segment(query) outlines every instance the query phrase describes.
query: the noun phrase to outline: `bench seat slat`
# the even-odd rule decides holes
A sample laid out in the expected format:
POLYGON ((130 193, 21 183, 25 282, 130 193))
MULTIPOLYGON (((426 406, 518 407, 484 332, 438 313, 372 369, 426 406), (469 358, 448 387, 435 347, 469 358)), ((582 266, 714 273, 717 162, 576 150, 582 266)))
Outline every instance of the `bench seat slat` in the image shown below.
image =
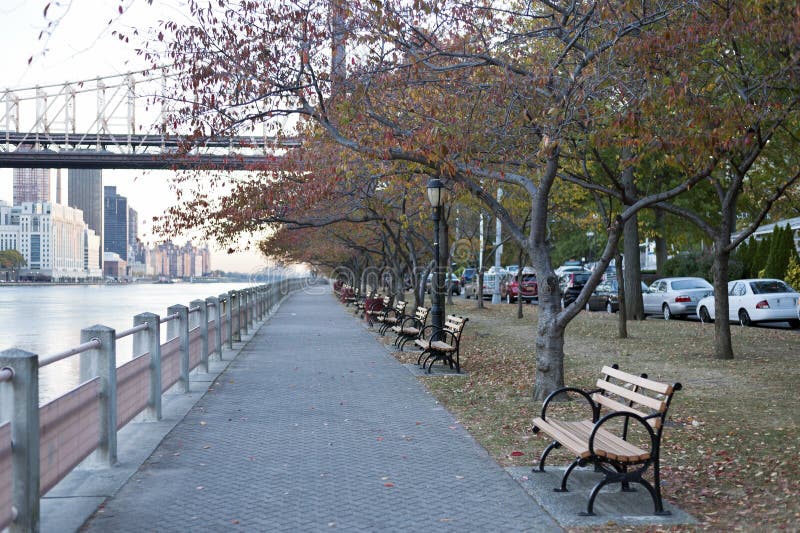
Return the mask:
MULTIPOLYGON (((537 417, 534 421, 534 425, 556 440, 563 446, 569 449, 583 459, 591 457, 588 447, 588 439, 594 425, 590 420, 575 422, 563 422, 555 420, 543 420, 537 417)), ((625 463, 639 463, 650 459, 650 453, 602 428, 597 433, 595 437, 594 451, 596 455, 625 463)))
POLYGON ((624 372, 620 370, 608 366, 604 366, 601 373, 623 381, 627 382, 660 394, 668 395, 672 393, 673 389, 672 385, 659 382, 624 372))
POLYGON ((449 344, 442 341, 433 341, 430 345, 430 349, 437 351, 444 352, 452 352, 456 350, 456 348, 449 344))
POLYGON ((597 387, 638 404, 648 407, 658 412, 663 412, 666 408, 666 403, 660 400, 646 396, 632 390, 609 382, 599 378, 597 382, 597 387))

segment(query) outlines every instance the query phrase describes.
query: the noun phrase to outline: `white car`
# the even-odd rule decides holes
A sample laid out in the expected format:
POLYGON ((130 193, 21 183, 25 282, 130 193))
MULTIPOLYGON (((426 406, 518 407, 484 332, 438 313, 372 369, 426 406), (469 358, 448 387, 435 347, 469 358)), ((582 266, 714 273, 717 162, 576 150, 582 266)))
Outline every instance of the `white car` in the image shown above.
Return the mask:
MULTIPOLYGON (((800 295, 790 286, 781 280, 773 279, 742 279, 728 282, 729 320, 738 322, 744 326, 762 322, 788 322, 792 328, 800 328, 800 316, 798 316, 798 308, 800 295)), ((700 318, 705 322, 713 320, 715 316, 714 296, 709 296, 699 301, 697 307, 700 318)))

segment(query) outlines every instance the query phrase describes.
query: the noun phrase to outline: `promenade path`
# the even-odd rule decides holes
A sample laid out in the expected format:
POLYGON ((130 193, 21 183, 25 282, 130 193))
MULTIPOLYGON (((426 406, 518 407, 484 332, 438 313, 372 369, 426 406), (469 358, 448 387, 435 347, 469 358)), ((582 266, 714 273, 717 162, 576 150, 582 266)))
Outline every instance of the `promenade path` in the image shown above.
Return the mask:
POLYGON ((551 517, 499 466, 401 364, 329 294, 297 293, 284 302, 276 314, 255 334, 236 359, 127 483, 85 524, 82 531, 98 532, 277 531, 561 531, 551 517))

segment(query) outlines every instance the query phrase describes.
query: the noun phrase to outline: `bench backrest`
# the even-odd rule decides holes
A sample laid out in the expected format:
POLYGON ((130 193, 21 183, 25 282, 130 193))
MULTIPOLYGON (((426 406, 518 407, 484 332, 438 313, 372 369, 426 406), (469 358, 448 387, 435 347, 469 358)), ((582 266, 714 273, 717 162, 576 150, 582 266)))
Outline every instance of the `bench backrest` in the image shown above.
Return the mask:
POLYGON ((405 310, 407 306, 407 302, 403 301, 397 301, 394 307, 395 311, 398 315, 404 316, 405 314, 405 310))
POLYGON ((428 315, 430 311, 430 308, 421 307, 417 307, 415 313, 415 318, 424 325, 427 320, 428 315))
POLYGON ((465 325, 468 320, 468 318, 461 317, 453 315, 448 315, 442 328, 452 333, 456 338, 460 338, 461 333, 465 325))
POLYGON ((681 389, 681 383, 671 385, 648 379, 646 373, 638 376, 621 371, 617 365, 603 367, 602 372, 605 377, 597 381, 597 386, 600 391, 593 394, 592 398, 595 402, 608 411, 620 411, 629 412, 647 418, 648 423, 657 430, 661 430, 666 418, 666 414, 674 392, 681 389))

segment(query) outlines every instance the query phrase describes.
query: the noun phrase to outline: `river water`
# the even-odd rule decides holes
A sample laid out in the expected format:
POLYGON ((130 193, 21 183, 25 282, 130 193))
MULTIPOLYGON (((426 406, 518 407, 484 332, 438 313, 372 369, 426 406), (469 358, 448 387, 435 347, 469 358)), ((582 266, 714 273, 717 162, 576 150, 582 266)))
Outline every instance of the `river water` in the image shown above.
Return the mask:
MULTIPOLYGON (((253 285, 246 283, 176 283, 172 284, 137 284, 61 286, 55 285, 30 286, 20 285, 0 285, 0 349, 17 348, 35 353, 42 357, 64 351, 80 344, 80 329, 100 324, 122 331, 132 327, 134 315, 150 312, 165 316, 167 307, 178 304, 187 305, 193 300, 219 295, 230 290, 244 289, 253 285)), ((79 355, 63 360, 40 369, 40 398, 44 401, 55 397, 75 387, 78 383, 79 355)), ((132 340, 130 336, 117 342, 117 366, 132 358, 132 340)), ((162 329, 162 344, 166 340, 162 329)))

